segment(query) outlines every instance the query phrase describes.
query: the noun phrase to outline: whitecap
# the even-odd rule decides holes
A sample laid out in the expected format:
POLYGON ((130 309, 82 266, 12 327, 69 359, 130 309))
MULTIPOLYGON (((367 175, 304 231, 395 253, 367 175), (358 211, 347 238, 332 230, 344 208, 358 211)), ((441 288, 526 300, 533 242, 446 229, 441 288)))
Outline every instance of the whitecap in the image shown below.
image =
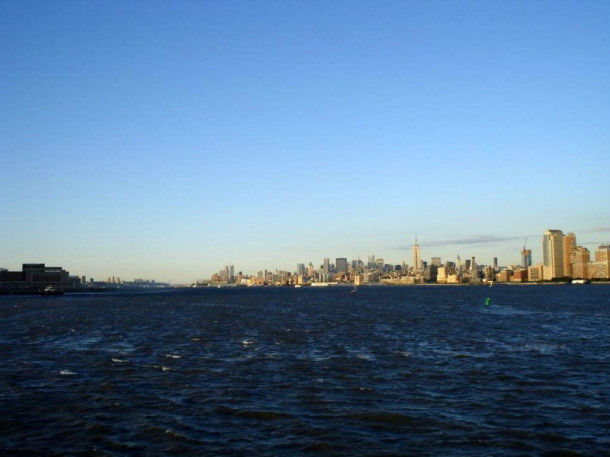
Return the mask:
POLYGON ((176 359, 180 359, 182 356, 174 354, 166 354, 165 357, 168 358, 176 359))
POLYGON ((111 358, 112 362, 117 363, 125 363, 128 361, 126 360, 125 360, 117 358, 111 358))
POLYGON ((375 360, 375 356, 369 353, 358 353, 357 355, 356 353, 356 358, 369 361, 375 360))
POLYGON ((64 369, 59 372, 60 375, 64 376, 68 376, 75 375, 76 373, 68 369, 64 369))

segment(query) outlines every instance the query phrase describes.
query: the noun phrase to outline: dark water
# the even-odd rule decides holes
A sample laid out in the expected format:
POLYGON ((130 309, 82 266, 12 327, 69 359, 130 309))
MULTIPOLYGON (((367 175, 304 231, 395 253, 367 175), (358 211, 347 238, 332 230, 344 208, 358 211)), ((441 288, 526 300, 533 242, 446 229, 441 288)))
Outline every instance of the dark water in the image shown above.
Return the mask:
POLYGON ((362 288, 354 295, 347 288, 259 289, 217 289, 162 293, 74 295, 59 297, 0 297, 0 455, 152 455, 497 455, 610 455, 610 286, 596 285, 531 286, 362 288), (485 297, 492 297, 491 307, 485 306, 485 297))

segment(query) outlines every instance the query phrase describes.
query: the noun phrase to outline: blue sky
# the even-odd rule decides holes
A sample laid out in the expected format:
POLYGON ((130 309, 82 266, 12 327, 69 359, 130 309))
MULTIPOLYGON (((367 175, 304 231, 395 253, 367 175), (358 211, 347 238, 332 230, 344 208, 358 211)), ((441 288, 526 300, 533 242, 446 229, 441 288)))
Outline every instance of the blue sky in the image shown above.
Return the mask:
POLYGON ((576 233, 578 242, 592 250, 610 239, 610 2, 500 1, 215 1, 37 2, 25 0, 0 2, 0 187, 3 197, 0 225, 0 267, 19 269, 22 262, 43 262, 98 279, 113 276, 186 282, 208 277, 229 262, 246 273, 275 268, 295 270, 297 262, 321 264, 323 258, 378 256, 391 263, 411 262, 411 245, 417 235, 424 259, 439 255, 445 261, 476 256, 478 263, 517 263, 524 237, 540 262, 540 238, 547 227, 576 233))

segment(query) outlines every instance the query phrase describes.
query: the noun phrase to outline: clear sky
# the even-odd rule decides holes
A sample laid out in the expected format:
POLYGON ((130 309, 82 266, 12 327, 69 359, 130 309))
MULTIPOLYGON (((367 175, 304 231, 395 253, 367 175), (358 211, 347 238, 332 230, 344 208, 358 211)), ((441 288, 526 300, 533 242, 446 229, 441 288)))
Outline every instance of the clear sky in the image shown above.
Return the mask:
POLYGON ((610 1, 597 1, 311 1, 48 1, 4 0, 0 6, 0 267, 19 270, 23 262, 42 262, 98 279, 114 276, 186 282, 208 277, 230 262, 246 274, 266 268, 295 270, 298 263, 322 264, 322 258, 378 256, 390 263, 411 262, 411 247, 416 236, 425 260, 438 255, 443 261, 476 256, 478 263, 517 263, 526 236, 536 262, 541 260, 541 235, 548 228, 575 232, 579 243, 593 250, 610 236, 610 1))

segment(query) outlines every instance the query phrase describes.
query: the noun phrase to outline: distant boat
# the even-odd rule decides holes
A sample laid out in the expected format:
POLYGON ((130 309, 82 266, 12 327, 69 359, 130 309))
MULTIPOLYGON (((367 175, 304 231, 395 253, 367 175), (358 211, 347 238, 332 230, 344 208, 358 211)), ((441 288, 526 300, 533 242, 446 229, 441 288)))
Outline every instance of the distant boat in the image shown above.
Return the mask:
POLYGON ((59 290, 52 286, 53 285, 48 285, 47 288, 46 286, 42 292, 42 295, 62 295, 65 293, 61 290, 59 290))

